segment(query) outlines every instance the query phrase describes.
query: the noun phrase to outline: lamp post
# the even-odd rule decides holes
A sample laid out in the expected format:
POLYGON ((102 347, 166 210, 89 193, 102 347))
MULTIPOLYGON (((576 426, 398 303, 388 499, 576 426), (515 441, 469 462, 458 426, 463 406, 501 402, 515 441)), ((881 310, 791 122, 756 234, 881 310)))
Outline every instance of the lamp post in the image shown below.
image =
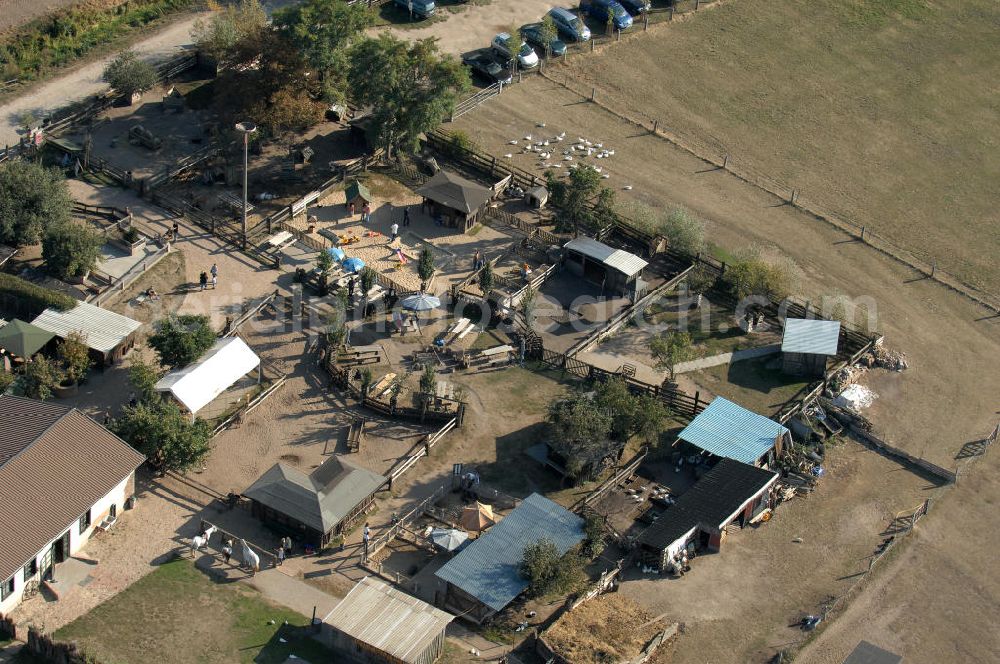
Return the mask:
POLYGON ((242 214, 242 243, 243 249, 246 249, 247 239, 247 218, 248 196, 248 145, 249 135, 256 131, 257 127, 253 122, 245 121, 236 124, 236 130, 243 134, 244 156, 243 183, 242 214))

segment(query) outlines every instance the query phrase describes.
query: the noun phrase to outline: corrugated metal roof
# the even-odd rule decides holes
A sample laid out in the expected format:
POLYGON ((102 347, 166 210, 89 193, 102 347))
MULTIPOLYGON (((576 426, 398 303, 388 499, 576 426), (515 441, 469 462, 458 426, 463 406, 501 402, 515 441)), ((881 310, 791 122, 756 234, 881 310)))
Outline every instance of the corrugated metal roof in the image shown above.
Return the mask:
POLYGON ((752 465, 775 445, 776 438, 790 433, 787 428, 763 416, 748 410, 721 397, 715 397, 705 409, 680 433, 679 438, 717 456, 729 458, 752 465))
POLYGON ((724 457, 686 492, 679 497, 674 505, 659 516, 655 522, 640 535, 638 542, 651 547, 664 549, 698 525, 720 529, 735 512, 777 480, 777 473, 724 457))
POLYGON ((122 440, 78 410, 19 397, 0 396, 0 448, 8 455, 0 464, 0 580, 5 580, 15 573, 43 547, 71 527, 76 527, 77 519, 90 507, 133 473, 145 458, 122 440))
POLYGON ((359 581, 323 621, 338 630, 391 656, 408 663, 416 663, 423 652, 441 633, 455 617, 376 579, 366 577, 359 581))
POLYGON ((338 524, 359 504, 385 484, 386 477, 357 466, 340 456, 332 456, 309 475, 283 463, 276 463, 245 491, 244 495, 323 533, 328 532, 338 524))
POLYGON ((32 321, 33 325, 49 331, 62 338, 74 332, 80 332, 89 348, 104 353, 110 352, 141 327, 142 323, 119 314, 84 302, 78 302, 74 308, 64 311, 48 308, 32 321))
POLYGON ((546 538, 554 542, 561 555, 584 539, 582 519, 554 502, 538 494, 532 494, 502 520, 436 572, 437 577, 456 586, 496 611, 500 611, 525 589, 529 583, 518 574, 525 547, 546 538))
POLYGON ((573 250, 595 260, 599 261, 612 268, 627 275, 632 276, 639 273, 649 264, 645 261, 632 253, 620 249, 616 249, 589 237, 578 237, 566 243, 564 249, 573 250))
POLYGON ((796 319, 786 318, 781 350, 785 352, 818 354, 832 356, 837 354, 840 329, 841 325, 840 321, 836 321, 816 319, 796 319))
POLYGON ((196 413, 249 372, 258 367, 260 360, 249 346, 241 339, 236 337, 218 339, 199 361, 179 370, 168 373, 155 386, 156 391, 168 391, 192 413, 196 413))

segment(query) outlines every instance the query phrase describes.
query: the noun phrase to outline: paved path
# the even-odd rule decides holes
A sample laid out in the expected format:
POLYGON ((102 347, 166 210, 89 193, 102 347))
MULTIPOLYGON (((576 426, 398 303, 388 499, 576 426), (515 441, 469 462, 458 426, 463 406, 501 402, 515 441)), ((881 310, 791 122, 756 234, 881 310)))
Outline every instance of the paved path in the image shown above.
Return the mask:
POLYGON ((680 374, 738 361, 766 356, 779 353, 781 348, 779 344, 775 344, 756 348, 745 349, 727 353, 723 353, 686 362, 678 363, 675 368, 675 373, 680 374))

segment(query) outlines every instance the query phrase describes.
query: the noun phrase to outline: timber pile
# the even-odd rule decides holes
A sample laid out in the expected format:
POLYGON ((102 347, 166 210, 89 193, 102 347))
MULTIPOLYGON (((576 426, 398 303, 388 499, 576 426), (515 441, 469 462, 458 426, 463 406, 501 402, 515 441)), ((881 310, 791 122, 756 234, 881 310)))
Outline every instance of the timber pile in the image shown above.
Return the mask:
POLYGON ((908 364, 903 353, 886 348, 884 345, 876 345, 870 352, 859 358, 858 364, 866 368, 883 368, 892 371, 902 371, 908 368, 908 364))

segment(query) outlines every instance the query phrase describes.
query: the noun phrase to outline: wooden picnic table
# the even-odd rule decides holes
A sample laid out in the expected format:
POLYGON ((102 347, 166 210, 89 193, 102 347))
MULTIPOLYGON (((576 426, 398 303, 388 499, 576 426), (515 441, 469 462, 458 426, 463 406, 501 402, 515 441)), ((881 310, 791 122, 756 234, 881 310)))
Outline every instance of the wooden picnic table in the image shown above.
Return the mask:
POLYGON ((509 345, 502 345, 483 350, 480 355, 483 357, 491 357, 495 355, 499 355, 503 353, 510 353, 514 352, 514 348, 509 345))
POLYGON ((267 243, 268 244, 274 247, 279 247, 295 237, 293 235, 290 231, 282 231, 268 238, 267 243))

